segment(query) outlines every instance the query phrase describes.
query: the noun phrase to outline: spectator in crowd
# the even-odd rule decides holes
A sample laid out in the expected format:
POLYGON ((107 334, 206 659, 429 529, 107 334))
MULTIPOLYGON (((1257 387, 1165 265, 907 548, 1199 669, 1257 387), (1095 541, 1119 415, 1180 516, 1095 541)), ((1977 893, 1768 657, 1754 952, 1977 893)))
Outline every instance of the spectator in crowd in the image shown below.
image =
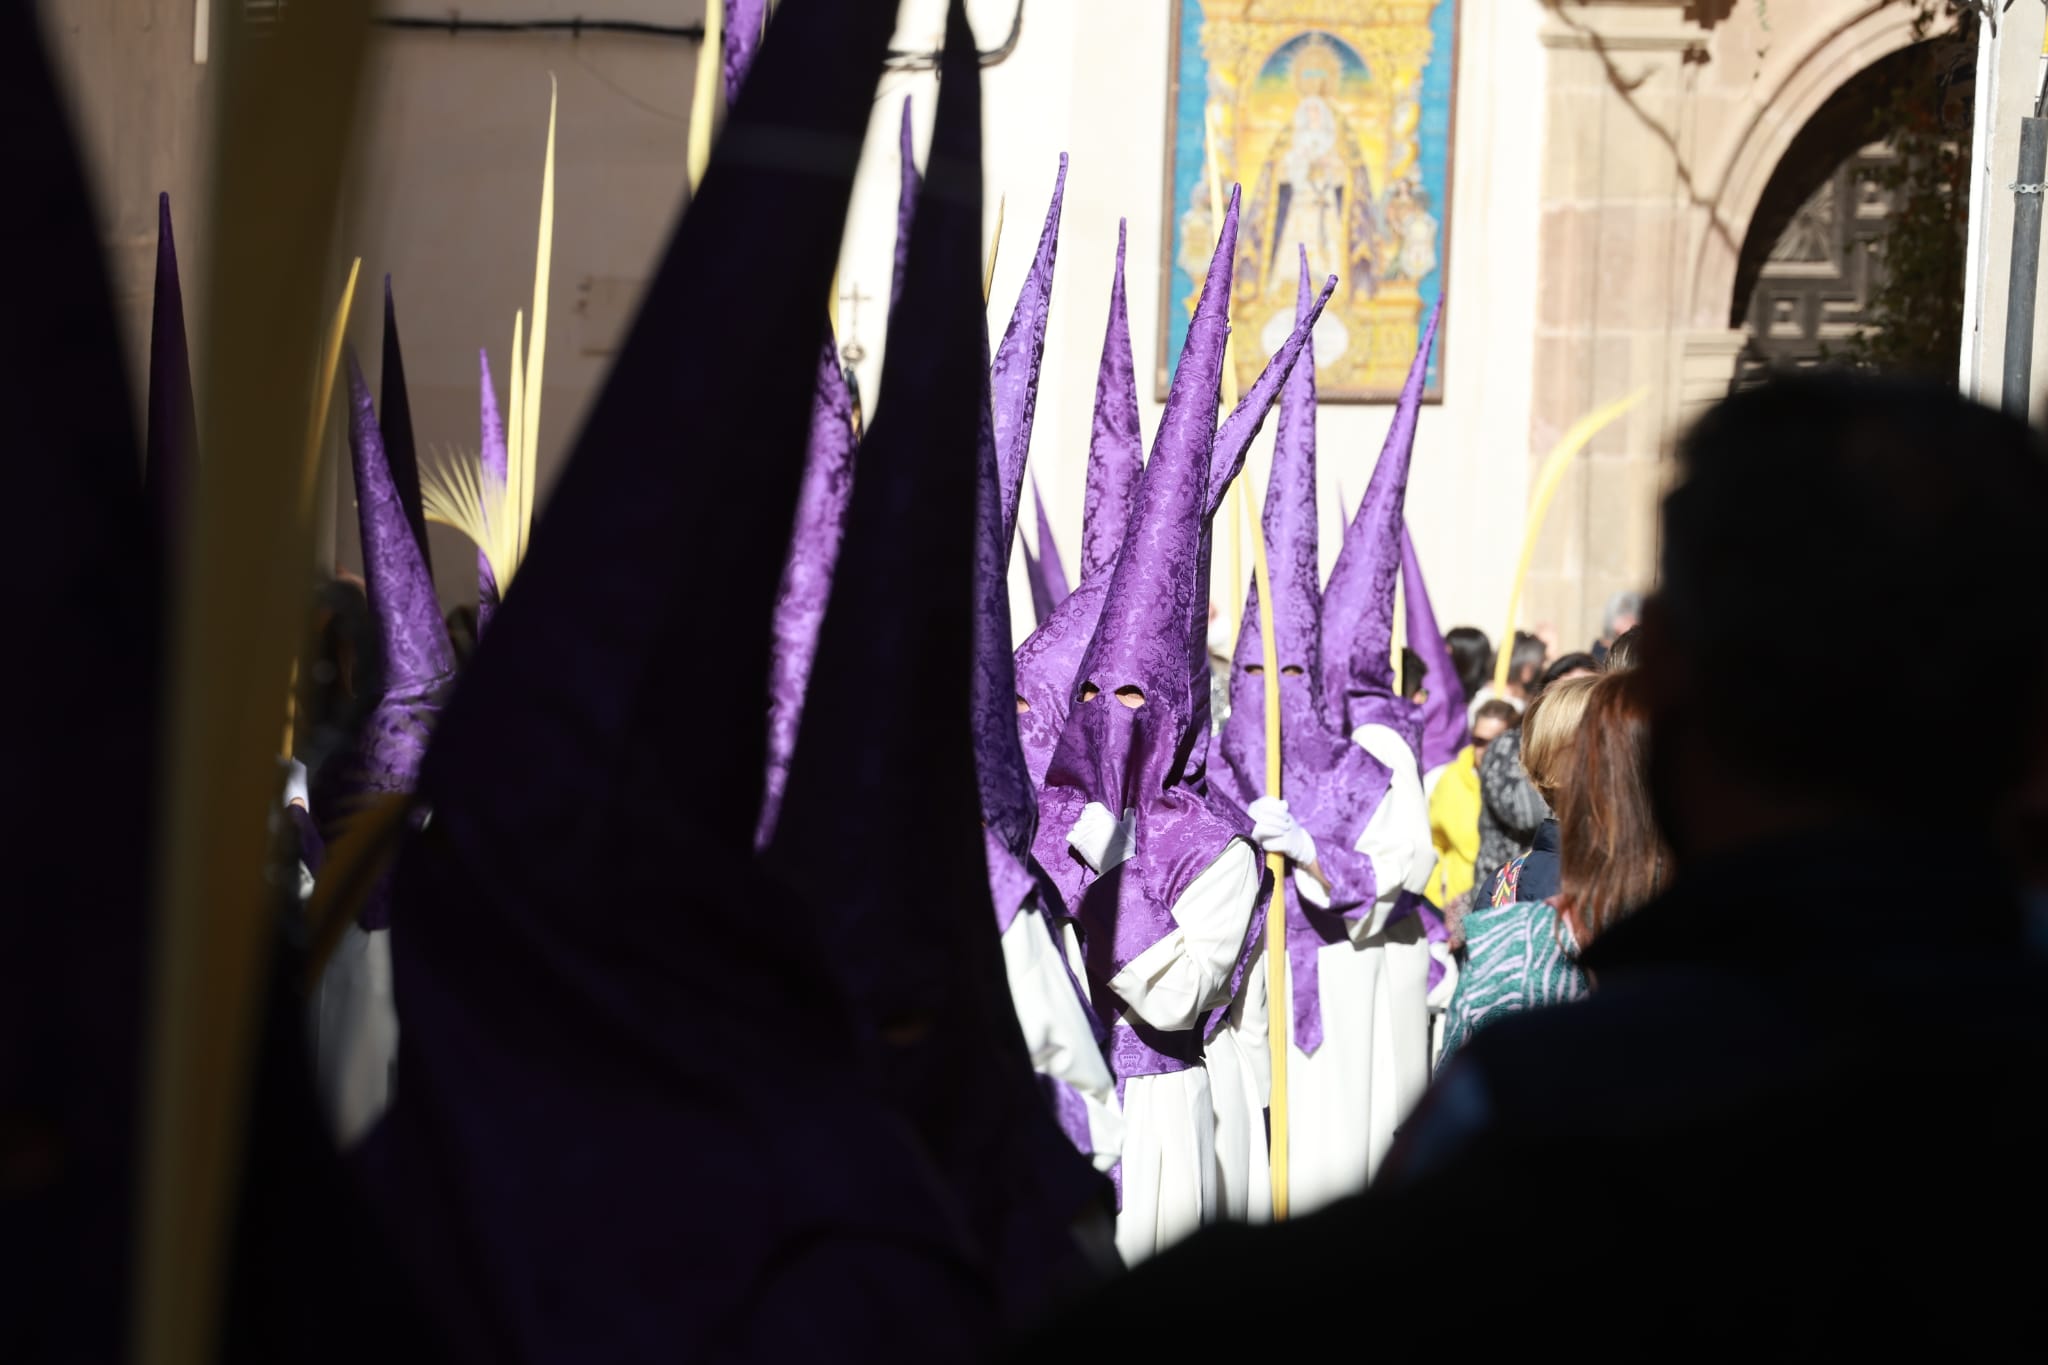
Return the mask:
POLYGON ((1635 629, 1640 620, 1643 604, 1643 593, 1630 590, 1616 593, 1610 597, 1603 614, 1603 624, 1601 634, 1588 651, 1598 660, 1604 661, 1607 653, 1621 636, 1635 629))
MULTIPOLYGON (((1489 638, 1483 631, 1471 626, 1453 627, 1445 636, 1463 692, 1467 697, 1476 699, 1491 677, 1496 658, 1489 638)), ((1472 702, 1472 710, 1476 711, 1478 702, 1472 702)))
POLYGON ((1638 667, 1641 631, 1639 627, 1633 627, 1617 637, 1609 647, 1603 662, 1603 671, 1610 673, 1626 671, 1638 667))
MULTIPOLYGON (((1475 867, 1474 898, 1483 903, 1490 901, 1497 877, 1511 859, 1532 847, 1542 824, 1553 812, 1529 778, 1521 757, 1522 731, 1509 731, 1481 757, 1478 768, 1482 802, 1480 816, 1480 851, 1475 867)), ((1593 675, 1598 669, 1588 654, 1568 654, 1534 675, 1530 685, 1532 698, 1556 682, 1593 675)))
POLYGON ((1419 707, 1428 698, 1428 667, 1416 652, 1404 646, 1401 653, 1401 670, 1400 685, 1402 697, 1419 707))
MULTIPOLYGON (((1545 688, 1526 710, 1519 732, 1521 764, 1525 778, 1548 810, 1555 811, 1578 738, 1595 675, 1576 672, 1545 688)), ((1558 820, 1552 815, 1540 820, 1526 851, 1509 860, 1491 884, 1484 888, 1484 903, 1493 905, 1546 900, 1558 893, 1560 874, 1558 820)))
POLYGON ((1455 949, 1457 937, 1456 922, 1472 892, 1476 859, 1479 853, 1479 816, 1481 800, 1477 761, 1494 740, 1521 721, 1513 706, 1496 698, 1481 705, 1472 719, 1471 740, 1445 769, 1430 797, 1432 836, 1439 860, 1432 876, 1430 899, 1445 915, 1455 949))
POLYGON ((1464 922, 1466 956, 1446 1017, 1443 1056, 1447 1058, 1481 1026, 1506 1015, 1578 998, 1588 989, 1576 957, 1601 931, 1652 898, 1670 878, 1670 857, 1652 820, 1647 783, 1647 709, 1638 675, 1624 673, 1564 681, 1543 692, 1525 719, 1524 762, 1559 816, 1539 831, 1537 847, 1502 874, 1506 895, 1469 913, 1464 922), (1547 847, 1551 866, 1537 866, 1547 847), (1574 728, 1567 716, 1579 712, 1574 728))
POLYGON ((1548 655, 1548 648, 1537 635, 1517 631, 1511 646, 1505 687, 1496 694, 1490 674, 1473 697, 1471 708, 1475 715, 1478 705, 1498 695, 1520 711, 1540 688, 1540 681, 1548 655))

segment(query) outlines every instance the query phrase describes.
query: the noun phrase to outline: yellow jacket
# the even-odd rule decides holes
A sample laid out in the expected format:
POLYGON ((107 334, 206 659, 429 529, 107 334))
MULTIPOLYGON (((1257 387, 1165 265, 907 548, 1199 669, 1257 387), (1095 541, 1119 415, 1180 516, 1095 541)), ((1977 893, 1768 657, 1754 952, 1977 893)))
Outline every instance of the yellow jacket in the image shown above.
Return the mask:
POLYGON ((1475 750, 1468 744, 1441 773, 1429 802, 1432 839, 1439 859, 1428 888, 1428 897, 1441 909, 1472 888, 1479 849, 1479 823, 1481 796, 1475 750))

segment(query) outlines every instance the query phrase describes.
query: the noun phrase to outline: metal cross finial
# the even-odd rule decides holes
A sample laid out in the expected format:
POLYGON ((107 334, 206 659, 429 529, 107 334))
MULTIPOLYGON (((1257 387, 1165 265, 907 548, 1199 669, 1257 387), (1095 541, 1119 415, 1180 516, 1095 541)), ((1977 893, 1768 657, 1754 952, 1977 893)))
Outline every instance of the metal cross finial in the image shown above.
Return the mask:
POLYGON ((861 303, 873 301, 873 297, 862 292, 857 283, 839 295, 840 302, 846 305, 844 316, 845 335, 840 350, 841 358, 849 364, 859 364, 865 357, 865 349, 858 340, 858 310, 861 303))

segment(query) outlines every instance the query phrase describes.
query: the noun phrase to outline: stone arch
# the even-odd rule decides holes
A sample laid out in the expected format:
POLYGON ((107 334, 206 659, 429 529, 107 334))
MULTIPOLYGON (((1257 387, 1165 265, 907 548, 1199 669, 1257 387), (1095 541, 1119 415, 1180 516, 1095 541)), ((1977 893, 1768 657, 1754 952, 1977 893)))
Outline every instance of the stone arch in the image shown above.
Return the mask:
POLYGON ((1791 63, 1775 83, 1744 101, 1746 115, 1733 119, 1741 128, 1715 173, 1702 180, 1714 188, 1706 197, 1707 216, 1694 256, 1689 326, 1702 331, 1722 331, 1745 300, 1735 297, 1742 248, 1772 177, 1799 135, 1845 86, 1881 61, 1915 43, 1913 7, 1877 0, 1859 13, 1820 35, 1791 63))

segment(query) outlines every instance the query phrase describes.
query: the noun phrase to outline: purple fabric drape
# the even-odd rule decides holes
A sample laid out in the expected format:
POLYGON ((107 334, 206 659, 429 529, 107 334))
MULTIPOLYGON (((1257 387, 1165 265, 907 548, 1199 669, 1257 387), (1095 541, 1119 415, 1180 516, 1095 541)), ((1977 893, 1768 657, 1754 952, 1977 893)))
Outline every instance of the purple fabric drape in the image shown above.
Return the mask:
POLYGON ((728 108, 736 101, 763 36, 763 29, 768 17, 768 0, 721 0, 724 7, 722 30, 722 60, 723 92, 728 108))
POLYGON ((828 1331, 885 1319, 897 1335, 947 1321, 983 1338, 994 1330, 992 1289, 918 1143, 878 1088, 837 972, 818 941, 819 906, 763 871, 753 856, 766 735, 740 699, 766 697, 773 609, 801 485, 822 332, 817 311, 832 277, 863 133, 894 22, 893 6, 785 0, 696 195, 661 255, 634 323, 584 421, 523 566, 435 733, 418 785, 433 818, 399 855, 392 947, 403 1083, 360 1161, 366 1186, 453 1360, 582 1360, 598 1341, 617 1359, 728 1355, 768 1314, 800 1311, 828 1331), (892 1272, 859 1287, 820 1277, 793 1303, 787 1268, 815 1251, 821 1228, 852 1253, 880 1255, 892 1272), (808 150, 801 163, 756 153, 794 141, 808 150), (538 1285, 545 1285, 545 1312, 510 1311, 538 1285), (717 565, 716 614, 707 606, 703 565, 717 565))
MULTIPOLYGON (((349 355, 350 443, 368 600, 384 656, 384 689, 361 727, 353 766, 342 785, 342 809, 318 813, 330 834, 351 814, 348 806, 356 797, 412 791, 443 701, 454 681, 455 663, 431 577, 412 532, 396 478, 388 462, 389 445, 353 352, 349 355)), ((358 917, 367 930, 387 927, 391 910, 390 883, 386 879, 366 899, 358 917)))
POLYGON ((1325 637, 1322 642, 1323 703, 1332 725, 1349 733, 1368 723, 1386 724, 1419 750, 1421 729, 1415 708, 1398 695, 1391 658, 1394 599, 1400 562, 1400 533, 1410 463, 1431 351, 1442 312, 1441 299, 1429 315, 1382 450, 1324 590, 1325 637))
MULTIPOLYGON (((506 488, 509 476, 509 455, 505 433, 486 349, 479 348, 480 383, 480 466, 486 487, 506 488)), ((479 587, 477 633, 480 641, 500 602, 500 589, 487 555, 480 547, 476 555, 479 587)), ((500 507, 499 516, 511 515, 509 492, 500 507)))
POLYGON ((1425 682, 1427 696, 1420 709, 1421 738, 1420 771, 1425 774, 1454 760, 1468 740, 1467 701, 1451 652, 1437 623, 1411 533, 1404 519, 1401 530, 1403 597, 1408 647, 1416 653, 1428 670, 1425 682))
MULTIPOLYGON (((1216 435, 1217 386, 1223 361, 1239 199, 1234 190, 1115 569, 1109 576, 1099 622, 1077 673, 1094 691, 1074 708, 1059 736, 1044 785, 1036 854, 1083 925, 1095 1000, 1109 1002, 1106 983, 1122 967, 1173 929, 1172 908, 1193 881, 1220 857, 1239 830, 1212 812, 1193 786, 1185 762, 1196 728, 1206 728, 1206 692, 1193 682, 1201 660, 1189 658, 1192 622, 1207 600, 1206 585, 1198 581, 1209 463, 1216 435), (1136 855, 1099 878, 1093 875, 1065 844, 1081 808, 1092 802, 1136 818, 1136 855)), ((1118 1037, 1118 1048, 1143 1048, 1143 1055, 1124 1056, 1118 1076, 1184 1068, 1199 1051, 1201 1027, 1182 1037, 1158 1034, 1129 1019, 1131 1031, 1118 1037)))
MULTIPOLYGON (((1304 1053, 1314 1054, 1322 1039, 1317 952, 1326 944, 1345 940, 1345 919, 1369 912, 1378 890, 1371 858, 1355 852, 1355 844, 1390 785, 1391 772, 1326 721, 1319 699, 1320 590, 1319 586, 1315 363, 1311 345, 1288 372, 1279 402, 1279 427, 1261 522, 1274 598, 1272 609, 1281 706, 1282 795, 1295 818, 1315 837, 1321 867, 1330 883, 1330 906, 1322 910, 1303 903, 1291 876, 1285 888, 1287 948, 1293 983, 1293 1040, 1304 1053)), ((1260 602, 1255 582, 1244 605, 1231 679, 1231 711, 1219 735, 1224 764, 1214 772, 1212 788, 1242 811, 1266 791, 1265 687, 1260 602)), ((1314 301, 1304 250, 1298 291, 1297 324, 1309 322, 1314 301)))

